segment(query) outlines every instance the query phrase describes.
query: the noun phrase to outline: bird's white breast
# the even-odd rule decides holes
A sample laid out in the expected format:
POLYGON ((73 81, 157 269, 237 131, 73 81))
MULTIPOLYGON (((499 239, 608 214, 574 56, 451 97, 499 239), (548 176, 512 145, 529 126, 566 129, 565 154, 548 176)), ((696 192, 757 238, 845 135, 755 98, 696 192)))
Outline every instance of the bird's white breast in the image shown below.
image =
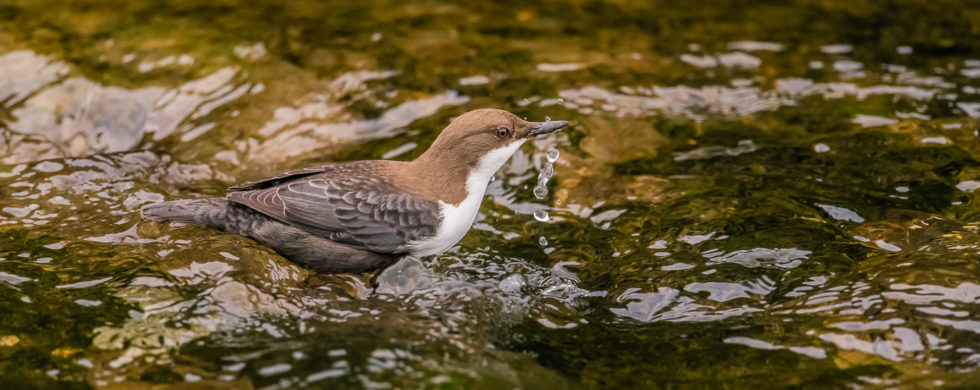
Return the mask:
POLYGON ((520 147, 527 139, 521 139, 513 142, 507 146, 492 150, 482 158, 476 168, 472 170, 466 180, 465 188, 467 194, 465 199, 457 205, 447 204, 440 201, 440 209, 442 220, 435 236, 426 240, 421 240, 413 243, 412 256, 425 256, 441 253, 450 248, 463 238, 475 220, 490 180, 493 175, 520 147))

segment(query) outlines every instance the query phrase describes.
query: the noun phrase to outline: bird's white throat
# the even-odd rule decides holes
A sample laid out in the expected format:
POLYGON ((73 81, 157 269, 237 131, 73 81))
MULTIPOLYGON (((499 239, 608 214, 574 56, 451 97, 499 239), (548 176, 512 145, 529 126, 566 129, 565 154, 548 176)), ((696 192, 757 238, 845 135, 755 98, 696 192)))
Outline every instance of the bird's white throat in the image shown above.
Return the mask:
POLYGON ((418 257, 441 253, 453 246, 465 235, 475 220, 491 178, 520 147, 527 139, 519 139, 506 146, 492 150, 481 158, 476 168, 469 173, 465 183, 466 195, 465 199, 457 205, 449 204, 440 201, 440 211, 442 219, 436 235, 428 239, 412 243, 413 248, 411 254, 418 257))

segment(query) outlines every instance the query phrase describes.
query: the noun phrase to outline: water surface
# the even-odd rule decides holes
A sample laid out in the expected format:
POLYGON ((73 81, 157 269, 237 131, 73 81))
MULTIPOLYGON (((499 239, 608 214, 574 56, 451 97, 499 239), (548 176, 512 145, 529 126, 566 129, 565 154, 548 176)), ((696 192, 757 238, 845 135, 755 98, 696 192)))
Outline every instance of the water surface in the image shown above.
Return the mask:
POLYGON ((205 4, 192 0, 100 1, 6 0, 0 7, 0 381, 9 387, 185 388, 189 381, 203 388, 586 388, 731 387, 969 388, 980 380, 980 191, 980 43, 977 4, 951 1, 800 1, 783 3, 586 1, 498 2, 468 6, 439 2, 222 1, 205 4), (507 109, 530 120, 570 119, 569 129, 524 146, 492 181, 476 225, 458 245, 441 256, 405 260, 383 272, 366 275, 312 275, 252 241, 198 227, 141 222, 138 208, 160 200, 220 196, 227 186, 319 162, 377 158, 409 160, 419 155, 454 116, 483 106, 507 109), (533 194, 551 147, 561 150, 544 200, 533 194))

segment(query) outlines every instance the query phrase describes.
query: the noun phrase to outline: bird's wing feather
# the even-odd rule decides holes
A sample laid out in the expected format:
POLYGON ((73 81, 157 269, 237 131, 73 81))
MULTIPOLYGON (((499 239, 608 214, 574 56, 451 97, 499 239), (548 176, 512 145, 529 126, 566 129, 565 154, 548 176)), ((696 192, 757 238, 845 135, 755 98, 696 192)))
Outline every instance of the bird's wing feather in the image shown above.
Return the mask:
POLYGON ((364 176, 334 177, 329 171, 306 175, 269 187, 229 193, 227 199, 244 205, 285 223, 335 241, 384 253, 399 253, 409 251, 408 243, 435 235, 439 222, 439 207, 436 203, 415 197, 407 193, 394 189, 391 185, 377 179, 364 176))
POLYGON ((270 188, 298 179, 321 173, 327 170, 329 165, 305 168, 296 170, 288 171, 281 175, 253 182, 248 182, 235 185, 228 188, 228 191, 243 191, 270 188))

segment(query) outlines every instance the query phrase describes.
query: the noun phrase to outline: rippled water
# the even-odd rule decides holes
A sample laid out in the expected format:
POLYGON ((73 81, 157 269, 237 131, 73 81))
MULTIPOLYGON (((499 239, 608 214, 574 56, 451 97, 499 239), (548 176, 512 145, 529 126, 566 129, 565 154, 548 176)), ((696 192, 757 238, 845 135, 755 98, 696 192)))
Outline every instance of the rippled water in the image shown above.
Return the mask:
POLYGON ((101 1, 7 0, 0 7, 0 381, 10 388, 45 386, 143 388, 151 385, 225 388, 362 387, 366 388, 847 387, 971 387, 980 381, 980 162, 980 18, 966 2, 816 1, 746 6, 740 2, 545 2, 539 5, 501 2, 466 7, 439 2, 199 1, 101 1), (198 227, 141 222, 138 208, 165 199, 221 196, 226 186, 323 161, 381 158, 409 160, 420 154, 453 116, 480 107, 504 108, 533 120, 571 120, 570 129, 526 146, 495 176, 474 229, 449 253, 425 259, 407 258, 383 272, 369 275, 313 275, 249 240, 198 227), (550 167, 550 148, 561 150, 545 191, 533 191, 550 167))

